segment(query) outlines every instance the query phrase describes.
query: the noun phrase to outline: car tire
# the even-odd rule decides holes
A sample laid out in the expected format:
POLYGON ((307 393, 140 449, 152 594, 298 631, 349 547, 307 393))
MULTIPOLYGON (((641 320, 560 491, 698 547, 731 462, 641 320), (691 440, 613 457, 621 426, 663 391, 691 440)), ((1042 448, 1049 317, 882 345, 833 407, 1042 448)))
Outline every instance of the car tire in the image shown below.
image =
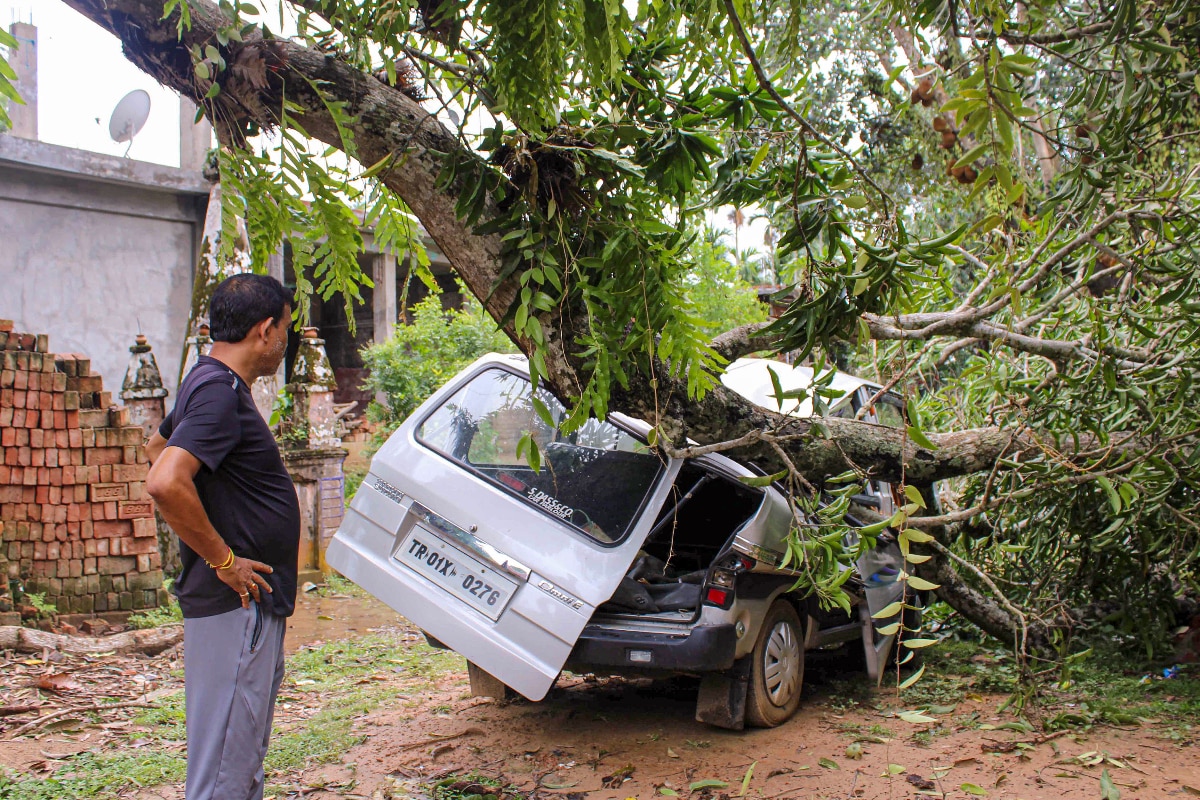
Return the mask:
POLYGON ((746 703, 746 724, 751 727, 768 728, 778 726, 792 717, 800 704, 803 684, 805 658, 803 625, 794 607, 785 600, 776 600, 768 610, 751 655, 750 678, 746 703))

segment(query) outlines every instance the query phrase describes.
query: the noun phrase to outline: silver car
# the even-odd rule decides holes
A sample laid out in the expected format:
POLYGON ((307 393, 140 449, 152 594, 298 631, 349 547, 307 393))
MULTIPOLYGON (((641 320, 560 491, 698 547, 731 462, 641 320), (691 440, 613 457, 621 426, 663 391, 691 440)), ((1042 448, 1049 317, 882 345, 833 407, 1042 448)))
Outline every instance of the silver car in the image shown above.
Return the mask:
MULTIPOLYGON (((497 696, 507 686, 534 701, 543 698, 563 669, 600 674, 693 674, 701 676, 696 718, 721 727, 776 726, 790 718, 800 702, 806 650, 861 640, 869 673, 878 677, 894 638, 877 634, 870 615, 900 598, 902 558, 895 544, 879 546, 859 561, 858 577, 846 583, 855 599, 854 614, 826 610, 794 588, 799 573, 781 566, 794 516, 788 499, 775 488, 747 485, 756 472, 718 453, 686 460, 666 459, 646 444, 647 424, 615 414, 565 434, 558 428, 565 411, 550 393, 532 389, 524 356, 490 355, 467 367, 412 414, 378 452, 326 556, 330 565, 419 626, 429 637, 467 657, 475 692, 497 696), (530 443, 536 444, 540 469, 529 466, 530 443)), ((750 360, 733 364, 726 382, 753 399, 767 363, 750 360)), ((829 413, 853 413, 877 391, 865 381, 839 375, 845 395, 829 413)), ((893 501, 888 485, 877 483, 857 501, 890 515, 893 501)), ((771 362, 789 385, 804 380, 803 370, 771 362)), ((877 403, 898 413, 898 399, 884 395, 877 403)))

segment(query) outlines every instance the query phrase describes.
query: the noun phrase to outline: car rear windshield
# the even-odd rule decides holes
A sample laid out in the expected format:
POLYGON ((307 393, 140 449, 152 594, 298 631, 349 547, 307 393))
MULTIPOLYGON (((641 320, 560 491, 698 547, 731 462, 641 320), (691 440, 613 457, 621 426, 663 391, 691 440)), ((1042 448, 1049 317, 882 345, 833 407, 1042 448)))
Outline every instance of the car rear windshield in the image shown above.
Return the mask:
POLYGON ((566 416, 562 405, 550 394, 540 389, 536 394, 556 425, 550 427, 535 410, 533 389, 527 378, 496 367, 478 375, 426 417, 416 432, 418 440, 534 507, 606 545, 624 539, 663 467, 658 455, 643 442, 612 424, 591 419, 572 433, 564 433, 556 426, 566 416), (540 470, 535 472, 528 463, 525 447, 518 456, 518 443, 526 436, 537 446, 541 457, 540 470))

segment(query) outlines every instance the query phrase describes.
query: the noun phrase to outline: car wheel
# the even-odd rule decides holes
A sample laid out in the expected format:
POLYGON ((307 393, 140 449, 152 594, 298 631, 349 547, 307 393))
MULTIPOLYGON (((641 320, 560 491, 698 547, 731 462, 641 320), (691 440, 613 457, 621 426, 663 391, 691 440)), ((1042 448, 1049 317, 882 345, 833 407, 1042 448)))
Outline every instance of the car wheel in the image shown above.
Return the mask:
POLYGON ((746 704, 746 724, 753 727, 775 727, 787 721, 796 711, 800 703, 803 683, 805 659, 803 627, 797 612, 791 604, 783 600, 778 600, 773 603, 765 617, 751 656, 750 684, 746 704))

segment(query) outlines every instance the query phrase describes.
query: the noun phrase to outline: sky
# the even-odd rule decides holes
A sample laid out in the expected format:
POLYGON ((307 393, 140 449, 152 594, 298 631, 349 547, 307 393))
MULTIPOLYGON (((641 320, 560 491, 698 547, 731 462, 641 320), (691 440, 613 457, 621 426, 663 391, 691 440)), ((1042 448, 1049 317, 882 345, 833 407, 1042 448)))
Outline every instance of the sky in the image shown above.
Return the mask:
POLYGON ((97 152, 130 158, 173 166, 179 166, 179 99, 176 93, 163 87, 124 58, 118 40, 58 0, 0 0, 0 21, 7 30, 13 22, 30 22, 38 27, 38 109, 39 139, 45 142, 97 152), (151 110, 145 126, 131 143, 113 143, 107 130, 113 108, 126 93, 139 88, 151 94, 151 110))
MULTIPOLYGON (((134 66, 123 56, 119 40, 58 0, 0 0, 0 22, 7 30, 13 22, 29 22, 38 27, 38 95, 39 139, 49 143, 172 166, 179 166, 179 96, 134 66), (151 109, 145 126, 131 143, 115 143, 109 136, 109 121, 114 107, 128 92, 142 88, 151 96, 151 109)), ((752 247, 761 251, 765 223, 761 220, 750 221, 753 212, 747 209, 747 224, 737 237, 742 248, 752 247)), ((727 208, 710 213, 710 224, 727 231, 726 244, 735 244, 727 208)))

